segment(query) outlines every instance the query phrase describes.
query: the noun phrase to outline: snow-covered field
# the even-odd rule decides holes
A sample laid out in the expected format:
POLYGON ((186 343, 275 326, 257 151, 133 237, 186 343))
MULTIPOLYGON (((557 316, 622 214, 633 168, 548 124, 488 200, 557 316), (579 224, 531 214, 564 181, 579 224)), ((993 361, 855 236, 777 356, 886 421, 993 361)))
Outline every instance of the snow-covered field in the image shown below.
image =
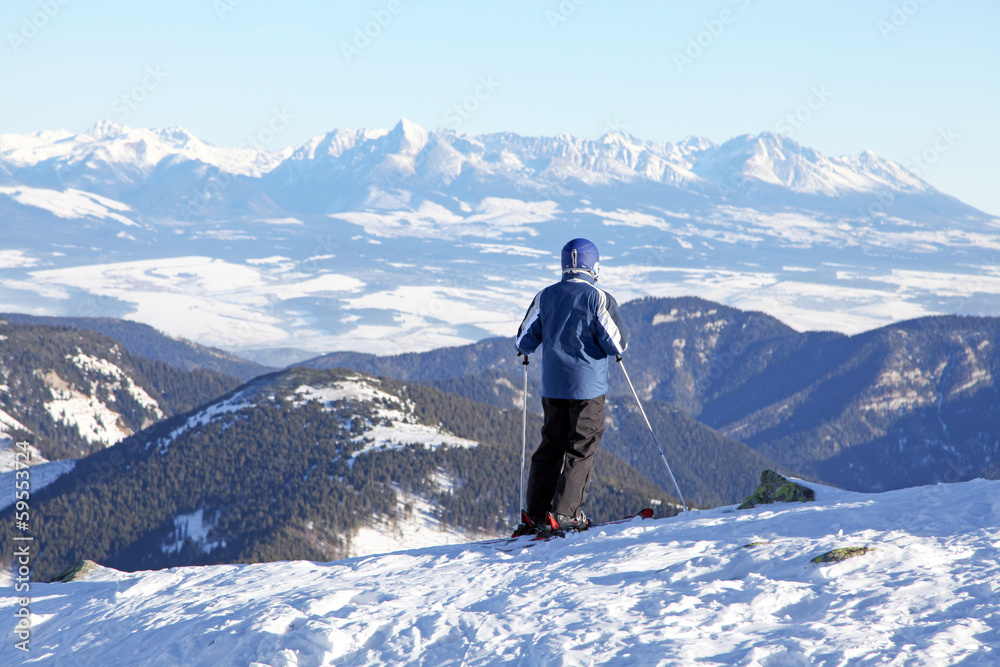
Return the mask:
MULTIPOLYGON (((506 552, 488 544, 440 546, 326 563, 298 562, 183 568, 154 572, 124 573, 103 569, 76 583, 31 585, 32 630, 29 654, 16 650, 10 629, 0 650, 1 664, 132 665, 756 665, 767 667, 810 665, 1000 665, 1000 482, 978 480, 868 495, 819 487, 815 503, 765 506, 743 512, 727 507, 661 520, 637 520, 506 552), (871 547, 867 554, 835 564, 816 564, 810 560, 837 547, 871 547)), ((1 615, 13 626, 14 590, 4 587, 1 615)))

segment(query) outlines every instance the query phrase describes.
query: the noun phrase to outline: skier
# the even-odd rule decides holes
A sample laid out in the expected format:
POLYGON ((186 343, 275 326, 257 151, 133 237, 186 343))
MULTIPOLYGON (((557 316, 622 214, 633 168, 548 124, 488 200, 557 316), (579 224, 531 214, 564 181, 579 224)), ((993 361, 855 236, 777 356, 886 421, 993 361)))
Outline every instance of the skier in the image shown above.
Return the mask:
POLYGON ((523 534, 547 528, 554 530, 584 530, 590 525, 582 509, 587 497, 596 455, 604 432, 605 397, 608 387, 608 357, 621 355, 627 347, 627 333, 614 297, 596 286, 600 270, 598 246, 586 239, 578 238, 570 241, 563 247, 561 256, 562 280, 540 291, 534 298, 518 330, 515 343, 519 355, 529 355, 542 345, 542 398, 544 418, 540 444, 532 456, 527 488, 526 509, 515 534, 523 534))

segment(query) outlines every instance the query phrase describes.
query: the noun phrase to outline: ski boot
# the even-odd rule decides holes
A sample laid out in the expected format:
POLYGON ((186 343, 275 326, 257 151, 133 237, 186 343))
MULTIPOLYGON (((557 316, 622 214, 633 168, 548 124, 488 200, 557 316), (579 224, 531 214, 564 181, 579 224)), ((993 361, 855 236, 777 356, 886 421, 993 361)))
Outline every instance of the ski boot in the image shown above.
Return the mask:
POLYGON ((575 516, 571 517, 566 515, 560 514, 547 513, 546 518, 547 527, 554 532, 563 532, 571 530, 578 531, 587 530, 591 525, 589 518, 579 509, 575 516))
POLYGON ((541 528, 527 513, 526 511, 522 510, 521 513, 521 522, 513 531, 512 537, 518 537, 524 535, 534 535, 540 532, 541 528))

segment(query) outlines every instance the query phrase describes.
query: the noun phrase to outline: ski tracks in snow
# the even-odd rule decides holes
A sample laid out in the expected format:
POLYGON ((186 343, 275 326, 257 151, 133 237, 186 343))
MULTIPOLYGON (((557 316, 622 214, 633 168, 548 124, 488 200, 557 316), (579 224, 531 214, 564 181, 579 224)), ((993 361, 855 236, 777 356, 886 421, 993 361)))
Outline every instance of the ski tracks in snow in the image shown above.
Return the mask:
MULTIPOLYGON (((34 630, 29 664, 240 665, 298 666, 341 665, 739 665, 773 667, 808 665, 997 665, 1000 642, 1000 482, 973 481, 865 496, 819 487, 816 503, 765 506, 746 511, 721 508, 672 518, 603 526, 507 553, 481 544, 441 546, 326 563, 296 562, 185 568, 129 574, 102 569, 83 582, 32 585, 34 630), (815 564, 810 559, 845 545, 871 548, 864 556, 832 564, 815 564)), ((0 664, 25 662, 10 646, 0 646, 0 664)), ((0 604, 2 614, 14 606, 13 589, 5 588, 0 604)))

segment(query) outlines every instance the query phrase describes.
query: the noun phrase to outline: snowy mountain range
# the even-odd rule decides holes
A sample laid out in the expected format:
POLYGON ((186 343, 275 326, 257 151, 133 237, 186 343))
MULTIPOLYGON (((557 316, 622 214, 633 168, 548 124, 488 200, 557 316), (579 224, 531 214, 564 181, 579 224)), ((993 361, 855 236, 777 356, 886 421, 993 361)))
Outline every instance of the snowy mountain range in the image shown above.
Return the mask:
MULTIPOLYGON (((81 572, 69 583, 32 583, 30 652, 56 664, 215 665, 686 665, 768 667, 811 665, 958 665, 988 667, 998 664, 1000 567, 994 555, 1000 536, 1000 482, 982 480, 867 495, 816 486, 816 501, 736 510, 734 506, 606 527, 505 552, 483 543, 430 547, 323 563, 306 561, 196 567, 129 573, 102 566, 81 572), (823 563, 830 552, 854 558, 823 563)), ((0 611, 12 619, 20 596, 9 581, 0 590, 0 611)), ((11 639, 0 646, 0 662, 17 665, 24 657, 11 639)))
POLYGON ((532 293, 556 277, 559 248, 572 236, 591 237, 602 248, 605 284, 620 298, 693 295, 771 313, 799 329, 831 329, 853 333, 905 318, 938 313, 998 314, 1000 221, 941 192, 900 166, 871 153, 831 158, 776 133, 738 136, 720 145, 693 136, 677 143, 656 143, 615 131, 593 141, 568 136, 525 137, 510 133, 470 136, 447 130, 428 131, 404 119, 390 130, 336 130, 298 146, 280 151, 212 146, 180 128, 153 130, 102 122, 80 134, 50 130, 28 135, 0 135, 0 309, 43 315, 126 317, 194 341, 237 351, 298 347, 301 358, 333 350, 389 352, 424 350, 510 334, 532 293))

